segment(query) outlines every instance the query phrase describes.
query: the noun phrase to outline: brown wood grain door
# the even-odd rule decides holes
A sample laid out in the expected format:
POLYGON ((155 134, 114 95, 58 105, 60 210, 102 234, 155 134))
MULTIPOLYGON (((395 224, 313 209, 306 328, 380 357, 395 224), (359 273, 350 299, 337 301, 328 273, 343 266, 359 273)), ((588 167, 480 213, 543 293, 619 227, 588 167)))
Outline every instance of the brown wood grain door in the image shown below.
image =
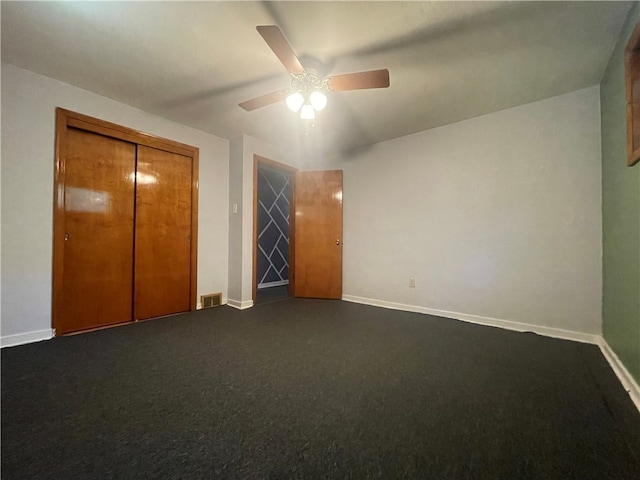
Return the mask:
POLYGON ((189 311, 191 304, 191 240, 192 158, 145 146, 139 146, 136 177, 135 262, 134 318, 138 320, 176 313, 189 311))
POLYGON ((64 203, 63 277, 57 334, 60 334, 132 320, 132 284, 134 228, 134 184, 136 153, 136 146, 131 143, 80 130, 70 128, 67 132, 67 152, 65 166, 64 203))
POLYGON ((295 276, 294 295, 298 297, 340 299, 342 295, 342 226, 343 214, 342 205, 343 171, 320 171, 316 172, 295 172, 294 198, 295 218, 295 266, 295 276))

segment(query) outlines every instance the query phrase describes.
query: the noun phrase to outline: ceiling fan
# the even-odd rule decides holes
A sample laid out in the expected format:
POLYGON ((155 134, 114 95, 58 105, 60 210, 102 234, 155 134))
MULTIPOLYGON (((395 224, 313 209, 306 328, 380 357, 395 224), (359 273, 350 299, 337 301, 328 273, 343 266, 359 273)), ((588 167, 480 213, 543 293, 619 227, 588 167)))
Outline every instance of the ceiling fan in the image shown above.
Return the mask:
POLYGON ((257 30, 271 49, 291 75, 291 89, 275 91, 243 102, 238 105, 245 110, 250 111, 285 100, 288 107, 295 112, 300 112, 301 119, 315 119, 315 112, 323 109, 327 103, 326 92, 390 87, 389 70, 383 69, 338 75, 322 78, 309 68, 305 69, 278 26, 274 25, 256 26, 257 30))

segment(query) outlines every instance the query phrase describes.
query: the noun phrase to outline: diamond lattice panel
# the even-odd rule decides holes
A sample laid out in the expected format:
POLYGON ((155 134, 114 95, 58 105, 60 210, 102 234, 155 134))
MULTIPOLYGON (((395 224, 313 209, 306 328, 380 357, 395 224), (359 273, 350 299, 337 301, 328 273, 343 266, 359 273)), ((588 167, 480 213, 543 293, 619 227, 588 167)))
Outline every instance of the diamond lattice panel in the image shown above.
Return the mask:
POLYGON ((289 217, 290 209, 291 179, 289 173, 258 167, 258 243, 257 270, 258 288, 264 288, 288 283, 289 217))

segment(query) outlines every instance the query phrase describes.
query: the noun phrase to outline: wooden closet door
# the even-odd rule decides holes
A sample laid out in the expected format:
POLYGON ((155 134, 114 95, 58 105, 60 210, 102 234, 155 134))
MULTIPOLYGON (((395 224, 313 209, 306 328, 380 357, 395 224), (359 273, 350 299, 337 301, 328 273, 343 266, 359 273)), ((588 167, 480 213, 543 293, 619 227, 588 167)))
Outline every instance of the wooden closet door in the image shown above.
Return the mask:
POLYGON ((136 148, 134 144, 81 130, 69 128, 67 134, 64 193, 64 228, 62 292, 57 329, 58 334, 124 322, 132 320, 133 263, 134 183, 136 148))
POLYGON ((135 233, 135 262, 134 319, 145 319, 190 310, 191 280, 191 221, 192 159, 185 156, 145 146, 138 146, 135 233))

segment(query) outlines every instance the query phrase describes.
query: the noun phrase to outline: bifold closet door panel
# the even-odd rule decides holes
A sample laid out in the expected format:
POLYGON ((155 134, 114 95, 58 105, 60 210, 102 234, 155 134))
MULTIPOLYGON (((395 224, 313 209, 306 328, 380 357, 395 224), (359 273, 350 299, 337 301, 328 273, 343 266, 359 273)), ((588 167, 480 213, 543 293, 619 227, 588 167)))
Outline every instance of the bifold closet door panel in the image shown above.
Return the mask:
POLYGON ((59 334, 124 322, 132 321, 132 313, 134 218, 134 187, 136 152, 136 145, 130 143, 77 129, 69 128, 67 132, 67 147, 65 162, 64 205, 64 230, 62 293, 58 327, 59 334))
POLYGON ((192 158, 144 146, 138 146, 135 231, 134 319, 145 319, 190 310, 191 278, 191 226, 192 158))

